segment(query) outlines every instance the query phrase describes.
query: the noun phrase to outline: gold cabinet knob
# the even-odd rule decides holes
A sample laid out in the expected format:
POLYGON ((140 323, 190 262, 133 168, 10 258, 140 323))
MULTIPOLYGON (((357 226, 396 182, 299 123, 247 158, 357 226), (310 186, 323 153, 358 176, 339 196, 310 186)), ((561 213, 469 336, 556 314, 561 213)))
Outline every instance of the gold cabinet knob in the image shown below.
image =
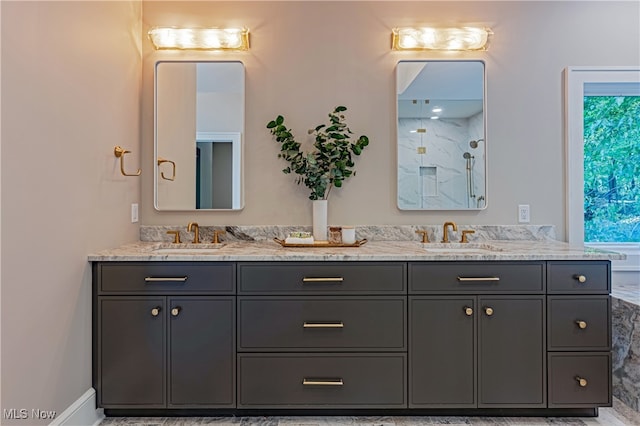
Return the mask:
POLYGON ((151 310, 151 315, 155 317, 158 316, 161 310, 161 307, 156 307, 151 310))
POLYGON ((587 280, 586 276, 582 275, 574 275, 574 279, 581 283, 585 283, 587 280))
POLYGON ((587 380, 578 376, 575 377, 580 387, 586 387, 588 384, 587 380))
POLYGON ((581 329, 586 329, 587 327, 587 323, 585 321, 577 320, 576 322, 577 326, 581 329))
POLYGON ((172 308, 171 313, 172 316, 177 317, 179 314, 181 310, 181 307, 177 306, 179 307, 176 307, 172 308))
POLYGON ((473 309, 470 307, 466 307, 465 306, 464 311, 467 316, 472 316, 473 314, 473 309))
POLYGON ((485 307, 485 312, 487 316, 492 316, 494 312, 494 310, 490 307, 485 307))

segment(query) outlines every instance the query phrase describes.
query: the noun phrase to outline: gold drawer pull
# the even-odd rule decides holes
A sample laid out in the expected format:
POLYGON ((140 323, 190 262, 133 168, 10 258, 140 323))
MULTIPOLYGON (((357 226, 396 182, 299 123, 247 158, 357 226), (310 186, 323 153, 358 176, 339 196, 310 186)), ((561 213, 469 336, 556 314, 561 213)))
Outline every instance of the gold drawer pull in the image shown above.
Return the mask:
POLYGON ((183 277, 145 277, 144 281, 147 282, 186 282, 188 278, 189 277, 185 276, 183 277))
POLYGON ((577 326, 581 329, 586 329, 587 327, 587 323, 585 321, 577 320, 576 322, 577 326))
POLYGON ((473 309, 470 307, 464 307, 464 311, 467 316, 472 316, 473 314, 473 309))
POLYGON ((161 311, 161 307, 159 305, 151 310, 151 315, 155 317, 157 317, 161 311))
POLYGON ((343 379, 339 378, 340 379, 310 379, 304 378, 302 384, 306 386, 343 386, 344 384, 343 379))
POLYGON ((585 283, 587 280, 586 276, 582 275, 574 275, 573 278, 577 280, 577 281, 581 283, 585 283))
POLYGON ((302 281, 305 283, 310 282, 310 283, 317 282, 343 282, 345 278, 339 277, 334 277, 318 278, 304 277, 302 281))
POLYGON ((344 324, 340 320, 340 322, 329 323, 309 322, 304 322, 303 324, 303 328, 344 328, 344 324))
POLYGON ((460 282, 471 282, 475 281, 482 282, 491 282, 500 281, 500 277, 462 277, 458 276, 457 279, 460 282))
POLYGON ((489 307, 485 307, 485 312, 487 316, 491 316, 495 313, 494 312, 493 308, 489 307))
POLYGON ((586 387, 588 384, 587 380, 578 376, 576 376, 575 379, 577 380, 580 387, 586 387))
POLYGON ((180 306, 176 306, 178 307, 174 307, 171 311, 171 315, 175 317, 177 317, 182 309, 180 306))

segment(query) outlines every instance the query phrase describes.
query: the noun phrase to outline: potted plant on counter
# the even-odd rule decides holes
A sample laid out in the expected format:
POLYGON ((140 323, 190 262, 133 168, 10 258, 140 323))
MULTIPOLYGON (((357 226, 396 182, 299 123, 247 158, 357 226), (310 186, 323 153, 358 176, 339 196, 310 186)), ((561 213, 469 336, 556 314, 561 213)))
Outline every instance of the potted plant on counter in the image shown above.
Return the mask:
POLYGON ((297 175, 296 184, 302 183, 311 190, 309 197, 313 202, 313 232, 315 240, 327 240, 327 201, 332 189, 341 187, 344 180, 355 175, 353 155, 359 156, 364 148, 369 144, 369 137, 362 135, 352 142, 351 137, 353 133, 346 124, 343 112, 348 109, 343 106, 338 106, 328 114, 329 124, 321 124, 308 132, 315 136, 314 150, 308 153, 302 152, 300 143, 296 141, 294 136, 284 123, 284 117, 279 114, 275 120, 270 121, 267 125, 276 142, 281 143, 279 158, 286 160, 290 165, 283 169, 284 174, 294 173, 297 175))

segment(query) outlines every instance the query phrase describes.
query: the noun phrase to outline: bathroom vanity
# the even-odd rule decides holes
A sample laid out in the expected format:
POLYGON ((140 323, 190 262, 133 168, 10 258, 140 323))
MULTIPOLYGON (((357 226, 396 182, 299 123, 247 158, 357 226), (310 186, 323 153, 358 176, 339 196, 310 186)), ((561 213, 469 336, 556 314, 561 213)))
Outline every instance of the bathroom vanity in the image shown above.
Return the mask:
POLYGON ((93 267, 94 384, 99 404, 107 414, 158 413, 181 409, 224 414, 276 413, 376 413, 532 415, 597 415, 597 407, 611 406, 611 344, 610 261, 616 254, 572 248, 561 242, 493 241, 490 248, 464 249, 460 244, 430 252, 429 245, 408 241, 372 241, 358 248, 287 249, 271 241, 231 242, 218 250, 157 253, 158 244, 143 242, 90 256, 93 267))

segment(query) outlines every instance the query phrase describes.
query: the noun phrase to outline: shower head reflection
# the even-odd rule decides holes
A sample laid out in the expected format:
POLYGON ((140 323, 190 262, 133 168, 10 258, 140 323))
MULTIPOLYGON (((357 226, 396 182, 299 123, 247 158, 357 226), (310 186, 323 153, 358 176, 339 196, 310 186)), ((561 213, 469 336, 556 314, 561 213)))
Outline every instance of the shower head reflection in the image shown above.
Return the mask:
POLYGON ((479 139, 477 140, 473 140, 469 142, 470 147, 474 149, 477 148, 480 142, 484 142, 484 139, 479 139))

